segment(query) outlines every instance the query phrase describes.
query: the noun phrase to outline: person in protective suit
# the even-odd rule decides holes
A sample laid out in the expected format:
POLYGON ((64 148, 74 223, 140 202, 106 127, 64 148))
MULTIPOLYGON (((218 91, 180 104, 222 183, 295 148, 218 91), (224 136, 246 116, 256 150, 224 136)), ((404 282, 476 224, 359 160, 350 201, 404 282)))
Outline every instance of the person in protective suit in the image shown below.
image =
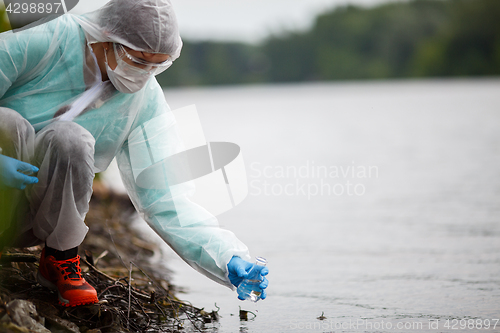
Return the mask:
MULTIPOLYGON (((247 248, 232 232, 220 228, 215 217, 188 199, 193 187, 188 184, 173 191, 167 186, 153 189, 141 187, 136 181, 139 173, 155 162, 182 151, 174 117, 154 76, 166 70, 180 54, 182 44, 174 12, 170 0, 112 0, 99 10, 80 16, 68 14, 19 32, 7 32, 0 35, 0 246, 26 247, 44 243, 37 279, 43 285, 58 291, 60 303, 66 307, 98 302, 96 290, 82 278, 78 250, 88 230, 84 222, 89 206, 94 175, 105 170, 116 157, 123 182, 134 205, 141 216, 184 261, 209 278, 234 290, 253 266, 247 248), (139 154, 147 145, 150 159, 139 154)), ((269 282, 264 278, 260 286, 264 290, 269 282)), ((262 276, 269 272, 264 267, 262 276)))

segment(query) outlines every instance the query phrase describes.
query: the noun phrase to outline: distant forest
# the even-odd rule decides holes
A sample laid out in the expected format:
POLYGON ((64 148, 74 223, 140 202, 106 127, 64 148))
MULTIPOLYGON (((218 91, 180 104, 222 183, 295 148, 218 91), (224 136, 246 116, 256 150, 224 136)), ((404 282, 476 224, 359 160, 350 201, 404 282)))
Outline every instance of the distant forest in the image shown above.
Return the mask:
POLYGON ((390 3, 371 8, 352 6, 339 7, 318 17, 310 31, 289 33, 270 37, 257 46, 237 43, 204 42, 192 43, 186 40, 181 56, 171 68, 158 77, 161 84, 167 86, 203 85, 272 82, 287 82, 402 78, 417 77, 488 76, 500 75, 500 0, 414 0, 408 2, 390 3))
POLYGON ((490 76, 500 75, 500 0, 414 0, 406 2, 390 3, 370 8, 349 5, 336 8, 317 17, 311 29, 303 32, 287 32, 269 37, 257 45, 238 43, 210 42, 192 42, 185 40, 181 56, 171 68, 157 77, 162 86, 178 86, 283 82, 404 78, 425 77, 490 76))

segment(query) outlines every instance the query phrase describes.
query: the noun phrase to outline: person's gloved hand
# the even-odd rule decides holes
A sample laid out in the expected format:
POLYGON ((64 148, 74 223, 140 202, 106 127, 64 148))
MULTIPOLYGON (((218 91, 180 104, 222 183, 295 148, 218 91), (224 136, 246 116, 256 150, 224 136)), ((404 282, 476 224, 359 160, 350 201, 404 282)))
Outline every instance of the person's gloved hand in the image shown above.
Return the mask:
POLYGON ((38 168, 32 165, 7 156, 0 154, 0 186, 5 186, 15 188, 22 190, 25 189, 28 184, 33 184, 38 182, 38 178, 30 176, 34 173, 38 172, 38 168))
MULTIPOLYGON (((247 277, 249 271, 256 265, 246 261, 238 257, 233 256, 227 266, 229 274, 229 279, 234 286, 238 287, 242 280, 247 277)), ((264 277, 269 273, 269 269, 266 267, 262 267, 260 274, 263 276, 263 280, 259 286, 262 290, 261 299, 265 299, 267 295, 265 289, 268 285, 268 280, 264 277)), ((238 296, 239 300, 241 298, 238 296)))

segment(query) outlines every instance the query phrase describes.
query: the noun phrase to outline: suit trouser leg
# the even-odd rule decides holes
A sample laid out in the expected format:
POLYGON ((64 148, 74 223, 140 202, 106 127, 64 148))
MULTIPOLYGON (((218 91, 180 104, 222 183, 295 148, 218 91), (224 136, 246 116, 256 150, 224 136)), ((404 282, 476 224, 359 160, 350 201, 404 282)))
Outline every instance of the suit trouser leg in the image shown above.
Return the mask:
POLYGON ((32 164, 40 169, 37 175, 39 182, 29 186, 23 191, 14 189, 4 190, 2 198, 10 196, 9 202, 0 202, 3 223, 10 225, 12 245, 21 247, 30 246, 44 242, 50 247, 62 251, 75 247, 81 244, 88 230, 84 220, 89 208, 94 174, 94 149, 95 141, 91 134, 78 124, 71 122, 54 122, 35 134, 32 126, 15 111, 0 107, 0 144, 5 154, 32 164))

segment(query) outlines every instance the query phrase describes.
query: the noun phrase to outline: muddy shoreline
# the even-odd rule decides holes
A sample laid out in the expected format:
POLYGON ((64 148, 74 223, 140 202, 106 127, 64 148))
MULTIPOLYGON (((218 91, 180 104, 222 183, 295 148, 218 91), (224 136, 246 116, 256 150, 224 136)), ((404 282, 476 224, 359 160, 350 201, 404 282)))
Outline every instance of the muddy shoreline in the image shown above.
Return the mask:
POLYGON ((87 332, 91 333, 106 332, 178 332, 203 331, 218 321, 218 312, 206 312, 178 299, 175 295, 176 289, 170 282, 169 271, 162 265, 158 265, 159 247, 133 228, 133 220, 136 216, 135 209, 126 195, 114 193, 103 187, 99 183, 95 183, 89 212, 85 218, 90 230, 79 249, 82 271, 86 280, 96 288, 99 298, 99 304, 69 308, 58 305, 57 294, 39 285, 36 281, 36 275, 41 246, 22 249, 5 249, 0 260, 0 332, 87 332))

